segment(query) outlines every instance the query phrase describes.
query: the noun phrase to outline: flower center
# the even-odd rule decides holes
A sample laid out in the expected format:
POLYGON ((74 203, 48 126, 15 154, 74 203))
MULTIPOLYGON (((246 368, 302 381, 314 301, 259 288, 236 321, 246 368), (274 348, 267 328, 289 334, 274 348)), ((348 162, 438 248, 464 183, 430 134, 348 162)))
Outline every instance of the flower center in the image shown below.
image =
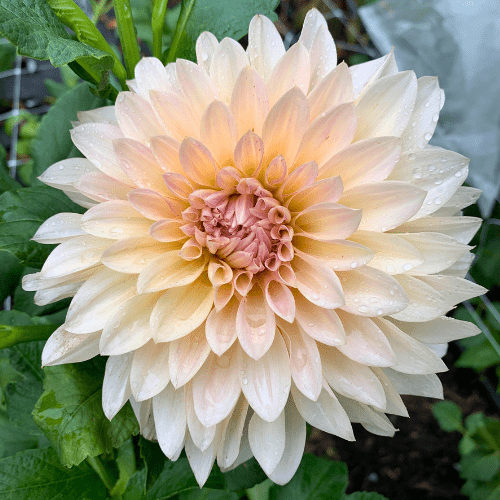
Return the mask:
POLYGON ((289 210, 273 197, 272 193, 264 188, 256 178, 244 178, 231 190, 198 189, 189 195, 190 207, 185 210, 182 215, 186 224, 181 228, 184 233, 194 239, 201 246, 207 248, 210 253, 227 263, 231 268, 244 269, 254 274, 265 270, 276 271, 283 262, 291 261, 293 257, 293 249, 292 244, 293 230, 290 225, 291 217, 289 210))

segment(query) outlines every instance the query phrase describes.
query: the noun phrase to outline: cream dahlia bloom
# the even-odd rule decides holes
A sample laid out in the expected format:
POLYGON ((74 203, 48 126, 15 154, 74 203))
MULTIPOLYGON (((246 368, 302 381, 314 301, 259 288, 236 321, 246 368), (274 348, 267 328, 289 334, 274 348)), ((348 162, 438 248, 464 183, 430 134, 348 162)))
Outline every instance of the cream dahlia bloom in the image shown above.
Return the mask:
POLYGON ((40 178, 89 210, 83 215, 62 212, 44 223, 34 237, 37 242, 58 244, 39 273, 25 277, 24 288, 36 291, 36 303, 47 304, 73 295, 65 323, 47 340, 42 359, 44 365, 83 361, 100 354, 108 356, 103 391, 103 408, 110 420, 129 399, 145 436, 158 441, 166 456, 175 461, 184 447, 200 486, 206 481, 215 459, 225 472, 254 455, 268 476, 279 485, 288 482, 301 462, 307 423, 348 440, 353 440, 352 421, 379 435, 393 435, 395 430, 385 413, 408 416, 400 394, 443 397, 437 373, 447 368, 429 346, 476 334, 476 326, 444 317, 456 304, 484 291, 464 278, 472 258, 468 244, 481 220, 462 216, 460 210, 477 199, 477 189, 460 187, 466 177, 468 160, 456 153, 428 145, 445 98, 435 77, 416 78, 412 71, 398 72, 393 54, 350 68, 343 62, 337 65, 335 46, 323 16, 315 9, 308 13, 300 40, 286 52, 272 21, 259 15, 250 22, 248 51, 229 38, 218 42, 211 33, 202 33, 197 42, 197 64, 182 59, 165 67, 156 58, 145 58, 137 65, 130 92, 121 92, 114 106, 80 113, 71 138, 85 158, 68 159, 51 166, 40 178))

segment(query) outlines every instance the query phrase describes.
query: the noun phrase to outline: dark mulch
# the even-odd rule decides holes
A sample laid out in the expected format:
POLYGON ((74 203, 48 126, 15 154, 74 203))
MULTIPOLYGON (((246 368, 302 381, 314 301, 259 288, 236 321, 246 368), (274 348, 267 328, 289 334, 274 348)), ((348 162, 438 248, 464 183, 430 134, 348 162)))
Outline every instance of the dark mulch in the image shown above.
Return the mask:
MULTIPOLYGON (((436 401, 432 399, 409 396, 403 396, 411 418, 397 417, 390 417, 395 427, 399 429, 394 438, 376 436, 366 431, 358 424, 354 424, 356 442, 349 442, 314 429, 306 446, 306 451, 325 457, 346 462, 349 469, 349 482, 348 493, 355 491, 375 491, 384 495, 390 500, 421 498, 436 500, 467 500, 459 491, 464 482, 460 477, 457 466, 460 459, 457 446, 461 436, 458 432, 448 433, 441 430, 431 412, 431 407, 436 401)), ((459 350, 453 344, 444 359, 450 371, 439 375, 444 387, 444 397, 460 406, 465 416, 480 411, 491 416, 498 415, 498 409, 489 398, 487 393, 476 375, 470 370, 455 368, 452 363, 458 358, 459 350)))

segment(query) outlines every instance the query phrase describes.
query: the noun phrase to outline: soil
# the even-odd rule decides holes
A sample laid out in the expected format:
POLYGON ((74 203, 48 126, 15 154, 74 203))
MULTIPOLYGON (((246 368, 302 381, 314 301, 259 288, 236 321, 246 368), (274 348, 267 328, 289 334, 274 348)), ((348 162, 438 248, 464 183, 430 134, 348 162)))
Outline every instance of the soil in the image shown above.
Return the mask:
MULTIPOLYGON (((441 430, 430 409, 437 400, 412 396, 402 396, 410 415, 410 419, 397 416, 389 416, 394 426, 399 430, 393 438, 377 436, 368 432, 359 424, 354 424, 356 442, 349 442, 314 429, 306 445, 306 451, 316 455, 346 462, 349 470, 349 484, 347 492, 362 491, 376 491, 391 500, 422 499, 443 500, 464 500, 468 499, 459 492, 464 482, 460 477, 458 470, 459 455, 457 447, 462 434, 455 432, 449 433, 441 430)), ((458 347, 452 344, 444 360, 451 370, 439 375, 444 387, 444 399, 454 402, 462 409, 464 416, 480 411, 490 416, 498 416, 498 408, 493 404, 478 377, 472 370, 455 368, 453 364, 460 354, 458 347)))

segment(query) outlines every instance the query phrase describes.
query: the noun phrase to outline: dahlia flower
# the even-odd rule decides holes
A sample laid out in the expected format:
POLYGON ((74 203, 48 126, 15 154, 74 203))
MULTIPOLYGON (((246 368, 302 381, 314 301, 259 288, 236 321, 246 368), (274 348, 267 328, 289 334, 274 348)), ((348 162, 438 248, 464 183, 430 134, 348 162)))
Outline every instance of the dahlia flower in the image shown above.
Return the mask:
POLYGON ((88 209, 83 215, 62 212, 43 223, 33 239, 42 243, 58 243, 39 273, 25 277, 24 285, 41 305, 73 296, 65 323, 47 340, 42 359, 44 366, 83 361, 98 355, 108 355, 103 388, 103 409, 110 420, 129 399, 146 438, 157 440, 166 456, 175 461, 184 447, 199 485, 204 484, 216 459, 223 472, 254 456, 268 476, 279 485, 289 481, 302 460, 307 423, 348 440, 354 439, 351 423, 356 421, 375 434, 393 436, 395 429, 385 413, 408 416, 400 394, 443 397, 437 373, 447 369, 431 346, 478 333, 476 326, 444 316, 458 303, 485 291, 464 278, 472 258, 469 243, 481 220, 461 215, 461 209, 475 201, 480 191, 461 186, 467 175, 468 160, 459 154, 428 145, 445 99, 435 77, 416 78, 414 71, 399 72, 393 54, 353 67, 336 61, 336 49, 323 16, 315 9, 308 12, 300 40, 287 51, 271 20, 259 15, 250 22, 247 51, 228 37, 219 43, 211 33, 203 33, 196 43, 197 63, 181 59, 164 67, 156 58, 142 58, 127 91, 120 93, 114 106, 79 113, 71 138, 84 157, 57 162, 40 177, 44 183, 64 191, 75 202, 88 209))

